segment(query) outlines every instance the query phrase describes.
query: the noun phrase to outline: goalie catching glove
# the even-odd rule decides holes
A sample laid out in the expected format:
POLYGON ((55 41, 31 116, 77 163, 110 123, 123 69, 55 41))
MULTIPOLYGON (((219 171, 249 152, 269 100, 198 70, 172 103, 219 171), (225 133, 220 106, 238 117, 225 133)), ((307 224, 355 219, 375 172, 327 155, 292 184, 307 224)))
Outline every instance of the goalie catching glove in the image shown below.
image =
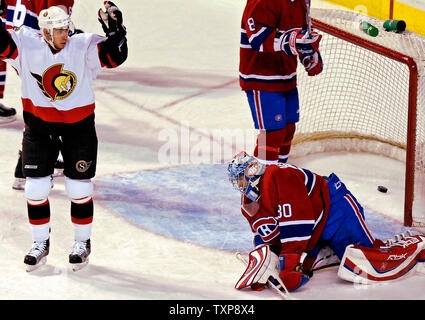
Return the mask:
POLYGON ((248 266, 241 277, 236 284, 234 288, 239 289, 250 287, 254 290, 259 291, 264 288, 268 280, 269 280, 278 287, 283 286, 290 291, 297 289, 308 281, 309 277, 302 272, 300 266, 300 254, 281 254, 279 257, 270 250, 270 246, 264 245, 250 252, 249 257, 248 266))
POLYGON ((301 63, 302 63, 309 76, 314 76, 320 73, 323 69, 323 62, 319 50, 319 44, 323 36, 314 31, 309 34, 304 30, 299 29, 286 34, 277 34, 277 37, 275 41, 275 49, 276 51, 280 50, 285 52, 289 56, 298 55, 301 63))
POLYGON ((104 1, 104 4, 106 11, 99 9, 98 14, 98 19, 102 26, 102 28, 108 38, 114 36, 121 38, 125 37, 126 33, 126 29, 123 23, 122 13, 119 9, 113 2, 109 1, 104 1))

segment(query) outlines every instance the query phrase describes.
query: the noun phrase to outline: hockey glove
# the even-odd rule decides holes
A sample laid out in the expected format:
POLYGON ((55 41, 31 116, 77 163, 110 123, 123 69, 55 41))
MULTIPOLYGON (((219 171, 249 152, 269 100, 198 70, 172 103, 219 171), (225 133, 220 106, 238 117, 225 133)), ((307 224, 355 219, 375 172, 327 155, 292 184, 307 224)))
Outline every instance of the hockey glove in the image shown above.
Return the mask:
POLYGON ((314 31, 308 35, 306 30, 296 30, 286 34, 281 35, 277 41, 277 49, 284 51, 287 55, 291 56, 298 55, 301 63, 302 63, 309 76, 313 76, 319 74, 323 69, 323 62, 319 50, 319 44, 323 36, 314 31))
POLYGON ((0 16, 2 16, 6 13, 7 9, 7 7, 5 1, 6 0, 0 0, 0 16))
POLYGON ((261 291, 264 287, 270 277, 275 278, 279 276, 279 260, 278 256, 271 251, 269 245, 264 245, 252 251, 249 255, 249 259, 247 267, 244 273, 238 281, 235 286, 236 289, 241 289, 246 287, 250 287, 256 291, 261 291))
POLYGON ((281 270, 279 276, 283 283, 286 287, 288 291, 292 291, 297 289, 309 281, 310 277, 302 272, 301 268, 300 261, 301 256, 296 253, 291 253, 283 254, 281 253, 279 257, 280 263, 280 268, 281 270))
POLYGON ((110 1, 104 1, 104 5, 106 9, 106 12, 99 8, 98 15, 98 19, 102 26, 102 28, 108 38, 114 36, 120 39, 124 38, 126 34, 126 29, 123 23, 122 13, 114 3, 110 1))

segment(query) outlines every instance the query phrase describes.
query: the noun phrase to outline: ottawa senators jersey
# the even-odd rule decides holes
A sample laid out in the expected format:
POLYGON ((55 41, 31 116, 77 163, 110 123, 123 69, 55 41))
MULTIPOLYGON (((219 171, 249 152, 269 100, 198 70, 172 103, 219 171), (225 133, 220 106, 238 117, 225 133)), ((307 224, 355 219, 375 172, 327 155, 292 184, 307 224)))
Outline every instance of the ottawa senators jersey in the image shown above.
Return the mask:
POLYGON ((38 16, 41 10, 49 8, 51 6, 57 6, 61 5, 67 8, 69 16, 71 15, 73 4, 74 6, 74 0, 5 0, 6 5, 7 9, 6 15, 2 19, 3 23, 5 23, 7 30, 15 27, 19 27, 24 25, 31 28, 35 30, 39 30, 38 21, 38 16))
POLYGON ((98 45, 107 38, 95 34, 87 33, 76 34, 68 38, 67 44, 63 49, 53 53, 39 32, 23 27, 16 30, 9 30, 11 37, 11 43, 6 50, 10 51, 13 49, 13 54, 7 55, 8 59, 3 59, 16 69, 21 79, 21 89, 25 123, 29 125, 28 121, 34 117, 45 122, 64 123, 75 123, 94 113, 95 103, 95 98, 91 83, 101 69, 105 66, 100 62, 98 45), (12 45, 16 47, 11 49, 12 45))
POLYGON ((241 206, 242 213, 248 221, 254 234, 254 245, 268 243, 280 246, 285 253, 300 253, 312 249, 319 239, 327 220, 330 204, 328 187, 326 179, 306 169, 299 168, 288 164, 269 165, 260 180, 260 198, 258 202, 253 202, 243 195, 241 206))
POLYGON ((281 32, 285 33, 294 29, 306 27, 306 7, 305 0, 248 0, 244 10, 241 25, 240 62, 239 67, 240 85, 243 90, 256 90, 273 92, 288 91, 296 87, 297 56, 288 56, 283 51, 274 51, 274 40, 277 32, 281 32))

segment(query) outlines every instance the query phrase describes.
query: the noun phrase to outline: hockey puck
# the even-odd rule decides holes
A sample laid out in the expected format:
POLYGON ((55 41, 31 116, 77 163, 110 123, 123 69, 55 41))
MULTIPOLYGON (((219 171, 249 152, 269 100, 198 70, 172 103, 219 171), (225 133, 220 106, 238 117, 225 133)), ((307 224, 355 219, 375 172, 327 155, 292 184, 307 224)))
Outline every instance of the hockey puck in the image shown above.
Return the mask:
POLYGON ((389 189, 385 187, 380 185, 381 186, 378 186, 377 190, 383 193, 386 193, 388 190, 389 189))

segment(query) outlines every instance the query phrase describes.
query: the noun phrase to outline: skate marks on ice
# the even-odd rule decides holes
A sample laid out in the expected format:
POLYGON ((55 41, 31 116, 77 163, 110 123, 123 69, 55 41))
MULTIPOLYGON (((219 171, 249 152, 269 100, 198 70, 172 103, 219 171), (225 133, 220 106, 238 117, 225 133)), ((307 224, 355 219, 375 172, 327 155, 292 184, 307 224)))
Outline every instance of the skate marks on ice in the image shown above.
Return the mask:
MULTIPOLYGON (((164 236, 209 247, 237 252, 248 252, 252 250, 252 233, 240 211, 240 197, 238 192, 233 189, 227 178, 226 164, 204 164, 206 165, 184 166, 104 176, 97 179, 97 199, 99 203, 106 206, 133 223, 143 228, 164 236)), ((393 220, 365 209, 366 221, 371 231, 376 238, 386 239, 398 233, 409 230, 393 220)))
MULTIPOLYGON (((118 72, 111 71, 107 73, 100 74, 96 82, 95 90, 98 110, 103 112, 98 112, 96 119, 98 135, 101 142, 100 148, 115 155, 122 150, 129 157, 141 164, 145 161, 158 167, 158 153, 165 143, 163 137, 171 131, 176 134, 187 132, 211 143, 221 145, 223 141, 217 141, 212 131, 223 127, 222 119, 215 117, 219 113, 227 114, 232 106, 239 104, 242 97, 236 77, 219 75, 205 71, 191 71, 162 67, 154 68, 123 68, 118 72)), ((106 153, 98 152, 102 157, 106 153)), ((247 114, 245 122, 249 122, 247 114)), ((118 172, 123 170, 118 167, 118 172)))
MULTIPOLYGON (((51 288, 47 287, 55 292, 50 293, 43 287, 43 293, 49 299, 77 299, 81 300, 102 299, 126 300, 139 299, 159 300, 164 299, 199 300, 208 299, 246 299, 262 299, 251 292, 236 294, 232 286, 217 288, 208 285, 208 280, 202 281, 200 277, 192 277, 188 275, 183 278, 178 279, 156 276, 146 271, 141 273, 131 272, 119 265, 114 266, 112 261, 111 266, 91 264, 76 273, 64 263, 56 266, 48 263, 26 275, 36 281, 51 282, 56 284, 51 288), (207 286, 210 290, 205 290, 207 286)), ((21 296, 21 299, 30 298, 28 299, 41 298, 30 291, 29 297, 21 296)))
POLYGON ((233 90, 240 90, 238 84, 238 79, 235 77, 231 77, 204 71, 190 71, 186 69, 178 69, 170 67, 129 68, 124 66, 118 70, 112 69, 98 75, 97 80, 116 82, 132 82, 144 87, 175 88, 190 88, 200 90, 210 90, 223 88, 227 87, 233 90))
MULTIPOLYGON (((208 94, 218 94, 222 98, 228 97, 234 95, 240 96, 240 91, 237 77, 220 75, 203 71, 188 71, 184 69, 175 69, 167 67, 158 67, 154 68, 123 68, 117 71, 112 69, 107 73, 100 73, 96 81, 95 90, 98 99, 103 100, 105 95, 110 96, 115 101, 138 107, 142 111, 148 112, 157 117, 166 117, 164 111, 181 103, 196 98, 208 99, 208 94)), ((196 101, 196 108, 209 106, 203 102, 196 101)), ((125 116, 125 110, 121 109, 120 114, 125 116)), ((171 114, 177 116, 180 112, 171 114)), ((167 119, 172 119, 175 117, 170 117, 167 119)))

